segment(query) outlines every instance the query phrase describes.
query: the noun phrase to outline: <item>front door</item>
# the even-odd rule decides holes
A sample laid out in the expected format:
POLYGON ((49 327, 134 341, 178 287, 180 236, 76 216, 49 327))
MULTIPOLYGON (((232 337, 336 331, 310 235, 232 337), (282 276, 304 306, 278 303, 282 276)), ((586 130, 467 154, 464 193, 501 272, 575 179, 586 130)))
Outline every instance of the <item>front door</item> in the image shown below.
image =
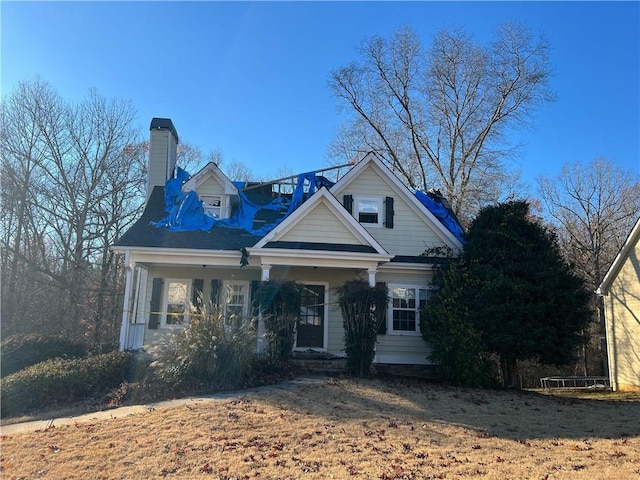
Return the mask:
POLYGON ((300 315, 300 322, 297 328, 296 348, 323 348, 324 344, 325 298, 325 285, 304 285, 303 290, 300 315))

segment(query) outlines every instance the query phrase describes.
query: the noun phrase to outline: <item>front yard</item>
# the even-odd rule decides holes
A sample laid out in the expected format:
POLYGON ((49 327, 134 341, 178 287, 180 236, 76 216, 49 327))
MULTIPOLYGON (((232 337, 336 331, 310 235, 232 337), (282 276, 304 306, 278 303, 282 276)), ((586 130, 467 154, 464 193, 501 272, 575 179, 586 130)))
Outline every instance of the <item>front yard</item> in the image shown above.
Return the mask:
POLYGON ((370 380, 330 379, 288 388, 271 388, 226 399, 201 399, 175 408, 151 409, 138 415, 54 427, 35 432, 2 436, 0 464, 2 478, 101 479, 180 478, 246 479, 349 478, 392 479, 581 479, 640 478, 640 395, 599 394, 585 399, 531 392, 475 390, 446 387, 423 381, 391 378, 370 380))

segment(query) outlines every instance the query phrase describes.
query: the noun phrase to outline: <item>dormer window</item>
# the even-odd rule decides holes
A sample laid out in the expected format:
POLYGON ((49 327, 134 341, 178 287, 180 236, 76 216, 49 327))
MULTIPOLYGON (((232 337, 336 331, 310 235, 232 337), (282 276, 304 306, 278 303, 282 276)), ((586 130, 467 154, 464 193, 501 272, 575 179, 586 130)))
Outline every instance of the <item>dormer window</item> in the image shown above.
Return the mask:
POLYGON ((222 197, 219 195, 201 195, 204 213, 208 216, 213 218, 217 220, 222 218, 222 197))
POLYGON ((361 224, 372 226, 374 225, 378 226, 382 226, 382 199, 374 197, 356 197, 354 200, 354 215, 361 224))

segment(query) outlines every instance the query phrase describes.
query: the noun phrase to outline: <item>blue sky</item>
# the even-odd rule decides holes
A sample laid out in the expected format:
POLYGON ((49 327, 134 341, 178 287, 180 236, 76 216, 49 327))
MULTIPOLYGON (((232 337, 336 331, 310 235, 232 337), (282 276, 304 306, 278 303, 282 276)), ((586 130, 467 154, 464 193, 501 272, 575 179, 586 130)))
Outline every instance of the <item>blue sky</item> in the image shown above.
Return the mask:
POLYGON ((587 162, 603 155, 636 175, 640 175, 640 2, 166 2, 1 2, 1 95, 8 95, 19 82, 41 76, 66 99, 79 99, 93 86, 104 96, 129 99, 136 108, 141 135, 147 136, 151 117, 171 117, 182 139, 199 147, 205 152, 219 148, 227 161, 243 161, 255 175, 274 176, 281 166, 298 173, 327 166, 327 146, 342 120, 327 86, 330 71, 358 58, 357 49, 362 40, 374 34, 388 36, 400 26, 412 25, 426 44, 439 29, 461 25, 481 39, 488 39, 499 24, 512 20, 524 23, 535 33, 544 34, 552 46, 551 59, 555 72, 550 85, 559 98, 556 103, 537 111, 534 128, 519 133, 512 138, 522 144, 517 164, 530 184, 538 175, 558 173, 563 163, 576 160, 587 162))

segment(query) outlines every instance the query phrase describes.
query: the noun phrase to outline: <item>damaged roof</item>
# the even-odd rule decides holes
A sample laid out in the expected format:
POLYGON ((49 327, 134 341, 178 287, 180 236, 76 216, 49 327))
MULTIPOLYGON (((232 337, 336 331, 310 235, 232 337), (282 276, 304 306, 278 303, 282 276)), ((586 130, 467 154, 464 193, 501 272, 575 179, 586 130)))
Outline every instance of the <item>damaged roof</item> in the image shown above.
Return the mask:
POLYGON ((164 196, 164 187, 155 186, 142 215, 126 232, 123 236, 115 242, 114 246, 139 247, 155 247, 193 249, 222 250, 236 250, 252 246, 259 241, 261 237, 253 235, 241 229, 236 229, 214 226, 210 231, 195 231, 175 232, 153 226, 150 222, 157 222, 166 216, 164 196))

